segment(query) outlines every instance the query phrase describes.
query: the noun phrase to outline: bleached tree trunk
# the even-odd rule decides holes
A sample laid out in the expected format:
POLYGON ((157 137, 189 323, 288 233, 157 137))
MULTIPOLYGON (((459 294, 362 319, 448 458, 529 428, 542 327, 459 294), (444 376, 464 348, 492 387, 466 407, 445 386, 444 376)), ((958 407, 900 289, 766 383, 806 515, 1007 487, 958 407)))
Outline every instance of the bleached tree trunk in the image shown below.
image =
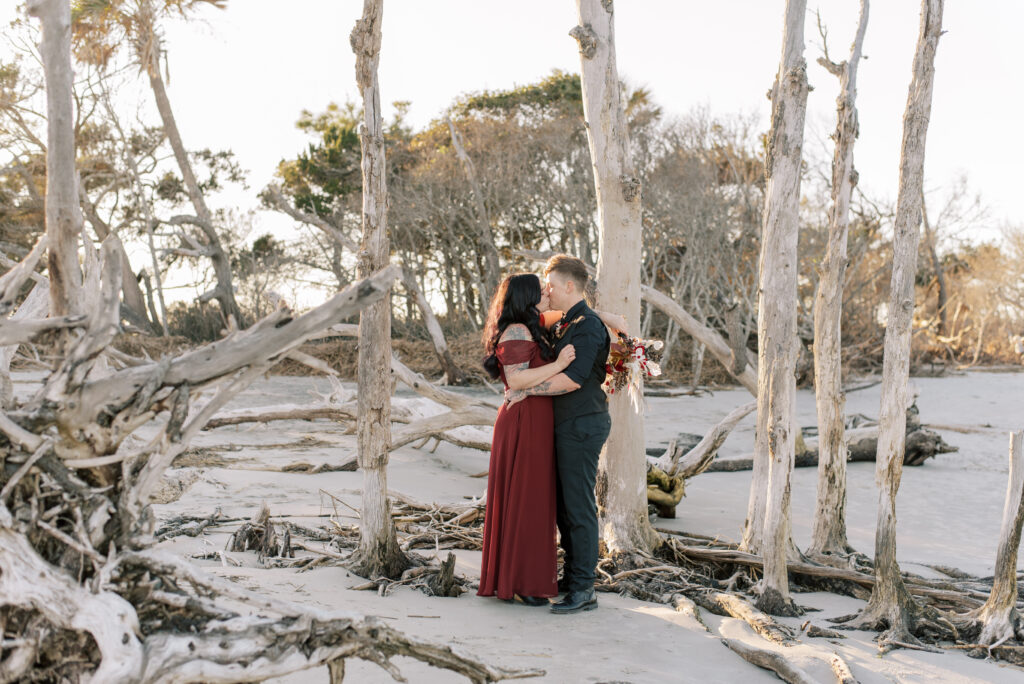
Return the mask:
POLYGON ((988 599, 973 617, 981 623, 981 632, 976 641, 981 644, 990 645, 1014 638, 1024 639, 1024 620, 1016 608, 1018 595, 1017 578, 1017 562, 1024 519, 1024 431, 1010 433, 1010 460, 1008 484, 996 560, 993 587, 988 599))
MULTIPOLYGON (((641 226, 641 187, 629 152, 629 138, 616 64, 612 2, 608 0, 577 0, 578 24, 570 33, 580 45, 583 103, 595 180, 600 238, 597 284, 597 298, 602 308, 624 314, 631 329, 639 329, 641 300, 642 231, 641 226)), ((612 395, 610 402, 612 430, 600 457, 597 484, 597 500, 602 536, 610 553, 651 549, 658 541, 647 516, 646 473, 642 413, 631 402, 627 392, 612 395)))
POLYGON ((829 226, 829 237, 815 301, 814 318, 814 369, 819 441, 817 497, 810 552, 820 554, 843 554, 852 551, 847 539, 845 509, 846 502, 847 452, 844 437, 844 397, 841 387, 841 329, 842 297, 848 260, 847 253, 850 196, 858 179, 853 164, 854 143, 859 134, 856 105, 856 78, 869 12, 869 0, 861 0, 859 24, 849 58, 845 63, 836 64, 823 57, 817 60, 840 80, 840 93, 837 99, 837 127, 834 135, 835 147, 832 168, 832 203, 829 226))
POLYGON ((445 383, 452 385, 462 385, 466 379, 466 375, 457 365, 451 355, 442 329, 438 320, 417 283, 414 274, 406 267, 402 268, 402 282, 408 294, 413 297, 423 317, 445 377, 445 383))
POLYGON ((481 186, 477 177, 473 163, 462 145, 461 138, 451 119, 446 119, 455 152, 462 164, 473 192, 480 232, 479 247, 484 257, 484 265, 485 271, 483 275, 485 290, 482 294, 481 299, 485 307, 493 294, 497 289, 501 276, 499 256, 495 244, 481 186))
MULTIPOLYGON (((408 566, 408 560, 399 547, 387 495, 387 465, 391 439, 391 388, 390 373, 391 347, 391 311, 390 296, 366 308, 360 314, 358 346, 358 384, 359 388, 357 421, 358 463, 363 473, 363 482, 359 546, 355 555, 353 568, 358 574, 369 577, 385 576, 396 579, 408 566)), ((360 130, 362 161, 362 244, 359 254, 358 271, 361 278, 389 262, 385 152, 380 105, 378 76, 383 0, 364 0, 362 17, 358 20, 351 34, 351 45, 356 57, 356 78, 363 100, 364 120, 360 130)))
POLYGON ((82 285, 82 276, 78 260, 78 247, 82 224, 82 216, 79 200, 75 160, 74 122, 72 87, 73 77, 70 46, 71 26, 70 4, 64 0, 29 0, 28 12, 39 19, 42 27, 40 48, 44 69, 46 88, 48 132, 47 139, 45 220, 49 246, 48 265, 50 284, 50 312, 54 317, 77 313, 77 301, 82 285))
POLYGON ((799 226, 800 173, 808 83, 803 53, 806 0, 787 0, 781 64, 772 90, 772 123, 766 163, 767 179, 759 271, 758 342, 758 407, 753 480, 744 542, 747 549, 764 555, 764 573, 757 606, 770 614, 793 614, 799 612, 789 597, 786 561, 790 536, 790 480, 795 453, 795 366, 799 343, 797 336, 797 245, 799 226))
POLYGON ((883 642, 906 642, 914 639, 920 610, 907 590, 896 559, 896 528, 895 499, 902 473, 905 445, 906 408, 917 263, 926 136, 932 101, 935 55, 940 35, 944 0, 922 0, 920 31, 913 64, 913 72, 904 119, 899 185, 894 231, 894 249, 889 307, 885 340, 876 468, 879 497, 875 544, 875 583, 869 603, 854 624, 872 629, 889 628, 883 642))
POLYGON ((206 239, 205 247, 213 267, 216 284, 213 296, 218 302, 225 319, 232 316, 238 326, 245 325, 239 306, 235 300, 230 258, 223 246, 213 221, 213 216, 206 203, 179 132, 160 69, 159 54, 159 42, 154 24, 152 7, 147 4, 139 12, 140 30, 135 40, 139 42, 136 51, 140 62, 144 67, 153 91, 159 115, 198 221, 197 225, 206 239))

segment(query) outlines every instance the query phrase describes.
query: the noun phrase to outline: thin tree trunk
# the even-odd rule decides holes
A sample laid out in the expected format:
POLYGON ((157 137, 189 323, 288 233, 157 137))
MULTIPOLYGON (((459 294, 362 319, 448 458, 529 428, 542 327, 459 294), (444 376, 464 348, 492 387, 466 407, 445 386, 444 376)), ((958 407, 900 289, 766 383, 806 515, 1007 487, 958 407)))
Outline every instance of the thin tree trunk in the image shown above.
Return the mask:
POLYGON ((1017 562, 1024 519, 1024 431, 1010 433, 1008 483, 995 566, 993 588, 986 603, 971 616, 980 623, 981 630, 976 642, 987 645, 991 645, 1015 638, 1024 639, 1024 621, 1016 608, 1018 595, 1017 578, 1017 562))
MULTIPOLYGON (((362 310, 360 314, 358 346, 358 383, 359 389, 357 423, 358 463, 363 473, 363 482, 359 546, 354 557, 353 570, 363 576, 397 578, 409 565, 408 559, 398 546, 397 535, 387 496, 387 465, 391 439, 391 303, 388 297, 362 310)), ((361 134, 362 172, 362 222, 363 236, 358 265, 359 276, 363 277, 387 265, 389 258, 385 152, 379 92, 378 71, 383 5, 383 0, 364 0, 362 17, 357 22, 349 38, 356 57, 356 79, 363 99, 364 118, 361 134)))
POLYGON ((464 149, 458 132, 450 118, 446 118, 454 149, 458 158, 462 164, 473 194, 480 233, 479 245, 484 261, 484 290, 481 294, 481 300, 486 303, 497 289, 501 276, 501 270, 499 257, 491 228, 489 215, 484 200, 483 192, 472 161, 464 149))
POLYGON ((894 230, 894 248, 891 285, 885 341, 876 471, 879 494, 875 547, 875 583, 869 603, 854 624, 872 629, 889 628, 881 642, 888 643, 913 641, 921 611, 906 589, 896 558, 896 526, 895 499, 901 477, 904 457, 907 395, 919 236, 926 136, 932 101, 935 54, 940 36, 944 0, 922 0, 920 29, 904 121, 899 187, 894 230))
MULTIPOLYGON (((640 183, 630 157, 629 139, 616 64, 612 2, 608 0, 577 0, 578 25, 569 33, 578 41, 581 55, 583 103, 595 180, 600 235, 597 285, 600 307, 624 314, 631 329, 637 330, 640 324, 642 244, 640 183)), ((597 486, 597 500, 603 538, 610 552, 647 551, 657 544, 657 537, 647 517, 646 457, 644 449, 643 418, 640 408, 632 403, 628 391, 611 396, 612 431, 600 456, 597 486)))
POLYGON ((402 282, 410 298, 414 300, 422 315, 435 349, 440 364, 445 375, 446 384, 459 385, 466 383, 466 375, 457 365, 451 355, 442 329, 433 311, 416 281, 415 276, 404 266, 402 272, 402 282))
POLYGON ((790 480, 795 454, 795 366, 799 343, 797 336, 797 246, 799 227, 800 172, 808 85, 803 49, 806 0, 787 0, 781 64, 772 91, 772 125, 767 154, 765 203, 759 272, 758 341, 758 408, 754 478, 752 484, 744 542, 745 550, 761 551, 766 564, 757 606, 770 614, 792 614, 800 612, 789 597, 786 563, 790 534, 790 480))
POLYGON ((140 35, 135 39, 146 44, 138 50, 140 62, 144 66, 151 85, 162 124, 183 179, 184 184, 199 221, 199 226, 206 238, 206 244, 217 284, 215 295, 226 321, 230 315, 241 328, 245 325, 241 311, 235 299, 230 259, 223 246, 214 224, 212 214, 206 203, 179 132, 160 69, 157 51, 154 46, 155 32, 152 15, 140 17, 140 35))
POLYGON ((50 312, 52 316, 62 316, 78 312, 82 278, 78 260, 78 243, 83 223, 77 187, 75 156, 74 121, 70 40, 71 34, 70 4, 62 0, 29 0, 28 12, 40 20, 42 30, 40 49, 44 70, 46 89, 48 134, 47 139, 45 220, 49 246, 48 267, 50 286, 50 312))
POLYGON ((856 101, 856 78, 869 12, 869 0, 861 0, 859 24, 849 59, 836 65, 823 56, 818 61, 840 79, 840 94, 837 100, 837 123, 832 171, 832 201, 828 242, 819 280, 814 312, 814 370, 819 439, 818 480, 816 506, 810 552, 818 554, 844 554, 852 551, 847 539, 845 509, 846 502, 847 452, 844 436, 844 396, 842 392, 841 361, 841 329, 842 297, 848 260, 847 252, 850 198, 857 179, 853 164, 853 151, 858 132, 856 101))

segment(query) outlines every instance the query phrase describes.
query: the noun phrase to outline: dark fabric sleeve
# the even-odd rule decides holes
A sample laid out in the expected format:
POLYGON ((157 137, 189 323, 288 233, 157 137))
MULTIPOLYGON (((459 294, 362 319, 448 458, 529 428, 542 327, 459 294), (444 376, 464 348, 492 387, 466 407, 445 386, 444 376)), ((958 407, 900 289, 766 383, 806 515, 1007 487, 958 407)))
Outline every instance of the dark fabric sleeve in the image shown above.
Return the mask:
POLYGON ((500 364, 505 367, 518 364, 530 362, 533 352, 536 347, 536 343, 531 340, 512 340, 497 344, 496 353, 497 357, 500 364))
MULTIPOLYGON (((596 357, 604 346, 607 336, 604 325, 595 317, 588 316, 573 326, 570 342, 575 348, 575 360, 562 372, 577 384, 581 386, 598 360, 596 357)), ((605 363, 606 359, 600 359, 601 364, 605 363)))

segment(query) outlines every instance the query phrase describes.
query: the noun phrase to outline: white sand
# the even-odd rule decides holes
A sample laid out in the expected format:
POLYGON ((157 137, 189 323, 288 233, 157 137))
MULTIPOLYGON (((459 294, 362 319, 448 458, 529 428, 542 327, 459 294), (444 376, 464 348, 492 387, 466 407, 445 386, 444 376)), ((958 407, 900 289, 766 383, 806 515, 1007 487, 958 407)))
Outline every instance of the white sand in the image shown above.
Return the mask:
MULTIPOLYGON (((319 606, 355 610, 384 617, 388 623, 415 636, 451 644, 499 666, 545 669, 541 682, 778 682, 772 673, 747 664, 691 619, 662 606, 599 593, 600 610, 573 616, 555 616, 543 610, 465 595, 457 599, 432 598, 403 588, 386 597, 345 589, 361 582, 338 567, 304 571, 258 568, 254 554, 236 554, 246 567, 235 568, 199 561, 202 566, 260 591, 319 606)), ((931 572, 920 563, 953 565, 971 573, 991 574, 1007 474, 1007 431, 1024 427, 1024 374, 975 373, 947 378, 914 380, 922 395, 918 403, 923 423, 989 426, 993 429, 978 435, 939 431, 961 451, 936 457, 920 468, 906 468, 897 502, 899 524, 898 557, 907 571, 931 572)), ((201 434, 194 446, 240 445, 224 457, 246 459, 230 468, 206 468, 180 501, 156 507, 160 519, 179 513, 208 514, 219 505, 227 515, 249 516, 266 500, 273 514, 300 515, 300 524, 319 525, 334 509, 321 488, 358 507, 361 473, 293 474, 244 469, 296 461, 340 463, 354 455, 355 438, 329 422, 294 421, 266 426, 227 427, 201 434), (329 446, 301 446, 300 439, 329 441, 329 446)), ((823 657, 840 651, 861 682, 1024 682, 1018 669, 947 652, 942 655, 902 650, 878 659, 871 632, 852 632, 846 640, 803 639, 808 645, 786 649, 787 654, 821 682, 835 681, 823 657)), ((394 452, 389 469, 390 488, 423 501, 459 503, 484 493, 486 480, 467 477, 486 469, 488 455, 443 444, 434 454, 407 447, 394 452)), ((746 511, 750 472, 704 474, 692 480, 675 520, 658 522, 661 526, 737 539, 746 511)), ((665 444, 677 431, 703 433, 736 405, 750 401, 746 391, 728 390, 710 396, 649 399, 647 444, 665 444)), ((872 556, 877 495, 871 462, 850 465, 848 514, 850 543, 872 556)), ((310 388, 328 391, 327 383, 316 379, 274 377, 256 384, 229 408, 281 405, 308 401, 310 388)), ((796 469, 793 480, 794 536, 801 547, 809 541, 816 482, 816 469, 796 469)), ((796 595, 797 603, 821 609, 809 617, 822 626, 825 618, 854 612, 864 603, 848 597, 817 593, 796 595)), ((772 649, 741 621, 704 615, 715 633, 772 649)), ((183 554, 211 548, 223 549, 229 529, 220 529, 198 539, 180 538, 164 545, 183 554)), ((410 682, 465 681, 450 673, 400 659, 396 661, 410 682)), ((722 449, 723 457, 745 456, 752 450, 753 416, 746 418, 722 449)), ((846 410, 877 416, 879 387, 849 394, 846 410)), ((391 677, 374 665, 355 661, 348 663, 349 682, 389 682, 391 677)), ((815 424, 813 393, 799 392, 798 413, 801 425, 815 424)), ((460 574, 479 575, 479 552, 458 552, 460 574)), ((286 677, 281 682, 327 681, 324 671, 286 677)), ((411 405, 418 401, 403 391, 400 401, 411 405)), ((796 627, 801 619, 783 620, 796 627)))

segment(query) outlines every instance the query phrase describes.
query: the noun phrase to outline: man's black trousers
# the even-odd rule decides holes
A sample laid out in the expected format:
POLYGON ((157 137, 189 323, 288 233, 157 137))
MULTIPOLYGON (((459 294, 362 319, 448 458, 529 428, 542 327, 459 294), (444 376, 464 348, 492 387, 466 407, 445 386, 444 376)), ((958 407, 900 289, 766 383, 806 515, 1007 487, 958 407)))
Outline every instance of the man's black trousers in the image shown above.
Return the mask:
POLYGON ((607 411, 569 418, 555 426, 555 439, 557 474, 557 524, 565 557, 564 573, 569 580, 569 591, 588 590, 594 586, 598 552, 598 525, 595 488, 599 455, 610 432, 611 421, 607 411))

